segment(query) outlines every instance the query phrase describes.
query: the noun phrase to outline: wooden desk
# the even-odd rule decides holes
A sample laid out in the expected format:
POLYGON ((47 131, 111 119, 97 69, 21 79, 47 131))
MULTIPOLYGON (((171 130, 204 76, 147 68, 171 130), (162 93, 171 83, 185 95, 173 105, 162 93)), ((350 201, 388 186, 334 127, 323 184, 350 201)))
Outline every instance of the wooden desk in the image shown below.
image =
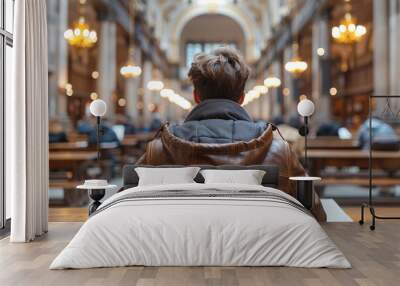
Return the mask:
POLYGON ((132 134, 124 136, 124 138, 122 143, 123 145, 125 141, 127 145, 128 144, 133 142, 134 143, 145 143, 152 140, 154 137, 156 133, 157 132, 148 132, 150 133, 146 133, 132 134))
POLYGON ((50 170, 59 169, 71 171, 75 180, 79 180, 82 179, 82 172, 80 172, 81 168, 85 167, 84 163, 89 162, 96 160, 97 156, 97 152, 91 151, 62 151, 58 152, 49 152, 49 166, 50 170))
POLYGON ((58 162, 63 161, 67 162, 72 161, 84 161, 95 160, 97 157, 97 152, 93 151, 74 151, 76 152, 70 151, 62 151, 58 152, 50 152, 49 155, 49 162, 58 162))
POLYGON ((54 143, 50 143, 49 146, 49 150, 52 151, 64 151, 79 150, 84 149, 88 147, 88 142, 86 141, 77 141, 75 142, 70 142, 54 143))
POLYGON ((318 149, 322 150, 331 149, 341 149, 339 150, 346 149, 359 149, 358 140, 348 139, 341 139, 333 137, 332 138, 326 137, 316 137, 318 138, 309 139, 308 142, 308 148, 311 149, 318 149))
MULTIPOLYGON (((313 149, 308 151, 309 162, 311 163, 313 175, 318 175, 322 169, 328 166, 341 167, 345 167, 356 166, 362 168, 367 169, 369 165, 369 150, 329 150, 313 149)), ((390 171, 394 171, 400 169, 400 151, 373 151, 373 159, 372 166, 375 168, 390 171)))
POLYGON ((66 171, 72 174, 72 177, 63 179, 57 178, 50 178, 49 186, 53 188, 60 188, 64 189, 64 199, 63 204, 70 205, 83 205, 87 203, 87 194, 84 192, 69 191, 65 192, 65 190, 74 190, 77 185, 86 178, 86 170, 89 166, 94 165, 97 157, 97 152, 93 151, 60 151, 54 152, 55 151, 49 153, 49 167, 51 171, 66 171))

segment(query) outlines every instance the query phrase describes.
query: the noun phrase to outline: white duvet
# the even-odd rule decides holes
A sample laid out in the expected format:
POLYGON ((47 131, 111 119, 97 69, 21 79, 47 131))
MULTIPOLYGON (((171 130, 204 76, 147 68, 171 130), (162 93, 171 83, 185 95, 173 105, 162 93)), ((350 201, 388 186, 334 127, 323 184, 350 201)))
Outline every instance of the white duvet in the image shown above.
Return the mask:
POLYGON ((115 202, 136 192, 177 190, 200 191, 214 190, 221 191, 257 190, 279 195, 298 203, 297 201, 279 190, 258 186, 231 184, 184 184, 180 185, 149 186, 132 188, 111 197, 100 206, 103 210, 89 218, 72 240, 51 264, 50 269, 108 267, 135 265, 156 266, 277 266, 350 268, 350 264, 313 217, 288 204, 255 198, 233 197, 220 198, 208 197, 156 198, 115 202))

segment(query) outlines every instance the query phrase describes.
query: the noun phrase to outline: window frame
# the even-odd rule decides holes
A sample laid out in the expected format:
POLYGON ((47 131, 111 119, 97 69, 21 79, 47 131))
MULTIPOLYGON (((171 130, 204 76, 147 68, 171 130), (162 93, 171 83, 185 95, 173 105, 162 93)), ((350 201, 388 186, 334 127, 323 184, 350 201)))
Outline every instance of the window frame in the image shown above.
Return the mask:
MULTIPOLYGON (((13 48, 13 34, 6 30, 6 21, 7 21, 5 13, 6 7, 6 1, 12 1, 13 9, 13 13, 15 10, 15 0, 0 0, 0 11, 1 15, 0 24, 0 236, 8 233, 10 229, 10 219, 7 219, 6 214, 6 200, 5 177, 5 110, 6 88, 5 84, 6 64, 6 52, 7 46, 13 48)), ((14 15, 10 16, 14 18, 14 15)))

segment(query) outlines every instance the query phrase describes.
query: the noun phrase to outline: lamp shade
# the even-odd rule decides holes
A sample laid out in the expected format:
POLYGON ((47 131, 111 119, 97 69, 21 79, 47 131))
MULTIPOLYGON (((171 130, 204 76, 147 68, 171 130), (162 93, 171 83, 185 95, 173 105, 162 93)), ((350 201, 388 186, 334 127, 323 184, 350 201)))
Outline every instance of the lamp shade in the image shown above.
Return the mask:
POLYGON ((101 117, 105 115, 107 110, 107 106, 105 102, 104 101, 100 99, 97 99, 93 101, 92 102, 90 105, 90 110, 91 114, 97 117, 101 117))
POLYGON ((297 110, 300 115, 304 117, 308 117, 312 115, 314 112, 315 108, 314 104, 311 100, 307 99, 304 99, 299 102, 297 106, 297 110))

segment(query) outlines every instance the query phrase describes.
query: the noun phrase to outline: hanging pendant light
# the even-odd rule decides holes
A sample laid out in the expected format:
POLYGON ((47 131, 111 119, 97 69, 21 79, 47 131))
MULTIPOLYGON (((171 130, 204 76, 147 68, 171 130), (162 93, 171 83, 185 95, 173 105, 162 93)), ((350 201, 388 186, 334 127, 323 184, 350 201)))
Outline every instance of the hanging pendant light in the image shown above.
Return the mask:
POLYGON ((294 56, 293 57, 290 61, 285 64, 285 68, 288 72, 293 74, 295 77, 299 76, 308 69, 308 64, 304 61, 302 60, 298 54, 298 50, 299 46, 298 43, 294 43, 293 46, 293 52, 294 56))
POLYGON ((269 89, 273 88, 277 88, 281 85, 281 81, 278 77, 272 76, 268 77, 264 80, 264 85, 269 89))
POLYGON ((124 66, 122 66, 120 70, 120 74, 124 77, 128 79, 131 78, 135 78, 141 75, 142 71, 141 67, 136 65, 134 59, 134 48, 131 46, 129 49, 128 61, 127 62, 124 66))
POLYGON ((129 30, 129 46, 128 59, 125 65, 121 67, 120 72, 121 75, 127 79, 139 77, 141 75, 142 71, 141 67, 135 64, 134 55, 134 48, 133 41, 132 37, 134 33, 134 24, 135 18, 132 12, 132 8, 131 7, 135 8, 135 1, 133 0, 131 5, 129 5, 129 13, 131 20, 129 30))
POLYGON ((156 69, 154 69, 152 74, 152 78, 147 84, 147 89, 151 91, 160 91, 164 88, 164 84, 161 78, 160 72, 156 69))

